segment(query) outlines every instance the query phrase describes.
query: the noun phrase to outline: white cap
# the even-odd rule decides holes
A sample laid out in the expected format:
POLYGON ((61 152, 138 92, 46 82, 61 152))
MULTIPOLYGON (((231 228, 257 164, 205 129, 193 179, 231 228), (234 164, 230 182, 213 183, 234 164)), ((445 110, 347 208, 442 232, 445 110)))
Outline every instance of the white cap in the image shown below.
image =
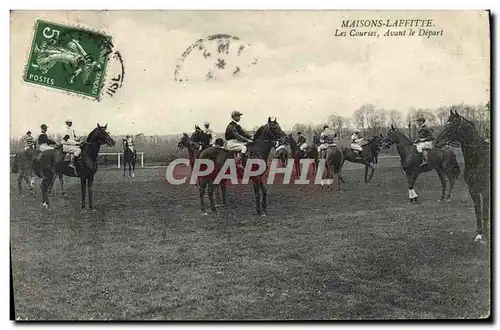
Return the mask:
POLYGON ((68 118, 64 121, 67 123, 72 123, 72 120, 69 118, 68 118))
POLYGON ((209 125, 210 124, 207 120, 206 122, 205 120, 204 125, 209 125))

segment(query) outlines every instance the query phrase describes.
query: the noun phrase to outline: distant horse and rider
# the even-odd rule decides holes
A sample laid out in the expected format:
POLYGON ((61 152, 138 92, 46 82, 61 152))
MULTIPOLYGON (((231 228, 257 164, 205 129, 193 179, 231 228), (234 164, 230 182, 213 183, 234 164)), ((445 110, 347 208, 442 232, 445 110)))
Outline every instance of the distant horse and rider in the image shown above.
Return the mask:
POLYGON ((401 132, 392 123, 390 129, 386 137, 382 141, 383 148, 387 148, 394 143, 400 156, 402 168, 407 178, 408 183, 409 199, 410 203, 418 203, 418 196, 414 189, 415 182, 419 175, 423 173, 435 170, 441 182, 442 190, 440 202, 449 202, 451 199, 451 193, 457 178, 460 174, 460 168, 454 153, 449 147, 433 146, 434 136, 432 130, 425 123, 425 118, 421 117, 416 120, 419 127, 417 140, 413 142, 401 132), (447 185, 446 178, 449 181, 448 190, 446 190, 447 185))
MULTIPOLYGON (((350 146, 342 148, 344 155, 344 161, 348 161, 352 163, 359 163, 365 166, 365 177, 364 182, 369 183, 373 177, 375 170, 375 166, 378 162, 378 155, 381 150, 383 136, 381 135, 368 138, 362 138, 360 135, 360 130, 356 127, 352 136, 351 137, 350 146), (369 176, 368 173, 369 169, 371 170, 369 176)), ((343 177, 341 182, 344 182, 343 177)))
POLYGON ((124 167, 123 176, 125 177, 127 165, 128 165, 129 173, 129 177, 135 177, 135 166, 137 158, 137 152, 135 148, 135 143, 132 136, 131 135, 127 135, 123 140, 122 138, 123 150, 123 159, 124 167))
POLYGON ((474 205, 476 221, 476 228, 477 234, 473 242, 489 243, 490 238, 491 200, 491 175, 490 177, 491 165, 490 160, 491 148, 490 143, 485 139, 479 135, 474 123, 473 123, 457 113, 450 110, 450 114, 448 120, 443 129, 438 135, 435 142, 437 148, 451 142, 460 142, 465 164, 465 168, 463 172, 463 177, 468 187, 469 193, 473 201, 474 205))

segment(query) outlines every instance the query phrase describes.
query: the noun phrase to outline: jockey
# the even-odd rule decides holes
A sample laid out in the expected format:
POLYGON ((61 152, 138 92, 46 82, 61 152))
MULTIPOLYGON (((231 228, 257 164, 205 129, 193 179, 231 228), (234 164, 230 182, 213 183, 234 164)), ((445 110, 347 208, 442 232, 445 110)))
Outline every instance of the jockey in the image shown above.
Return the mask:
POLYGON ((37 138, 37 142, 39 150, 43 152, 43 151, 47 150, 54 149, 54 145, 56 145, 56 142, 48 138, 47 131, 47 125, 43 124, 41 126, 41 132, 37 138))
POLYGON ((213 145, 215 140, 215 136, 211 128, 210 127, 210 123, 207 121, 205 121, 204 124, 205 129, 204 132, 208 137, 209 135, 209 146, 211 146, 213 145))
POLYGON ((416 148, 418 153, 422 153, 423 162, 420 166, 427 165, 427 151, 433 148, 432 140, 434 140, 433 132, 425 123, 426 119, 422 117, 418 117, 416 121, 419 126, 418 134, 418 138, 415 142, 416 148))
POLYGON ((239 124, 242 115, 243 114, 236 110, 231 113, 232 120, 228 125, 225 132, 225 138, 227 142, 227 149, 231 151, 237 151, 241 153, 242 159, 241 166, 239 167, 244 167, 246 162, 247 143, 252 141, 251 137, 239 124))
POLYGON ((305 151, 307 147, 306 140, 307 139, 303 136, 301 131, 297 132, 298 137, 297 141, 297 145, 298 145, 300 150, 303 151, 305 151))
POLYGON ((35 147, 35 140, 31 134, 32 134, 31 131, 27 131, 26 135, 23 136, 24 148, 24 150, 30 149, 34 149, 35 147))
POLYGON ((65 120, 66 126, 63 133, 63 138, 61 142, 63 146, 63 152, 69 153, 71 157, 70 165, 69 166, 75 169, 75 164, 74 166, 75 159, 81 154, 80 142, 79 142, 74 129, 72 126, 72 120, 70 119, 65 120))
POLYGON ((351 149, 355 151, 356 151, 358 161, 360 158, 360 154, 362 151, 363 150, 361 144, 364 140, 359 134, 360 134, 360 130, 357 128, 354 129, 354 133, 351 137, 351 149))
POLYGON ((322 150, 326 149, 332 144, 334 144, 334 139, 336 135, 332 128, 331 130, 328 125, 323 125, 323 130, 320 136, 320 143, 321 143, 318 147, 318 151, 321 155, 322 151, 322 150))

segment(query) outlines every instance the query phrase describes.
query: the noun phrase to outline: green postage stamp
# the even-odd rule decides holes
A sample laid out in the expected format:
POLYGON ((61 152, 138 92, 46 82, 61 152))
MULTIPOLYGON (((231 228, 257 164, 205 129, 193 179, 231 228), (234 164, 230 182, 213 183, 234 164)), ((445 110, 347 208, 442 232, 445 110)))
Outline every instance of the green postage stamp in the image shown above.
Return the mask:
POLYGON ((37 20, 27 64, 23 79, 27 82, 98 99, 104 84, 106 68, 112 49, 111 37, 101 33, 78 27, 72 27, 45 21, 37 20))

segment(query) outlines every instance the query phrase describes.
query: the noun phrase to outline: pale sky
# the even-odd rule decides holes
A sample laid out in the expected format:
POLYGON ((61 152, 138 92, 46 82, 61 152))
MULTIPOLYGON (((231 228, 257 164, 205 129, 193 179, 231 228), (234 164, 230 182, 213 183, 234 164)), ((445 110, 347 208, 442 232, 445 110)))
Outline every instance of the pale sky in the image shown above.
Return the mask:
MULTIPOLYGON (((192 131, 195 124, 202 125, 205 120, 210 121, 215 132, 223 132, 234 108, 243 112, 242 125, 248 129, 265 123, 269 116, 276 117, 285 130, 297 123, 314 124, 323 123, 331 112, 349 116, 364 103, 373 103, 377 108, 396 109, 405 112, 411 107, 431 108, 459 103, 484 104, 489 100, 490 74, 490 49, 488 13, 479 11, 221 11, 216 12, 190 11, 13 11, 11 18, 11 135, 18 136, 29 130, 37 133, 42 122, 49 126, 49 133, 60 133, 67 117, 71 117, 78 134, 85 135, 98 123, 107 124, 111 134, 174 134, 192 131), (103 31, 113 36, 115 48, 122 54, 126 72, 123 86, 112 98, 106 95, 98 102, 55 90, 25 83, 22 79, 28 56, 36 18, 74 26, 78 25, 103 31), (382 37, 387 28, 357 28, 358 31, 377 31, 381 37, 334 37, 336 29, 349 33, 352 28, 341 28, 341 20, 408 19, 433 19, 435 31, 443 30, 443 35, 429 38, 416 36, 382 37), (237 36, 242 40, 231 44, 225 70, 214 70, 216 79, 207 82, 204 78, 210 67, 214 67, 215 56, 205 60, 200 50, 193 51, 184 61, 182 75, 189 78, 188 82, 174 82, 174 71, 184 50, 199 39, 221 33, 237 36), (239 57, 235 54, 239 44, 247 45, 239 57), (231 73, 236 64, 242 68, 235 78, 231 73)), ((208 42, 206 49, 216 56, 216 45, 208 42)), ((108 70, 116 69, 113 63, 108 70)))

